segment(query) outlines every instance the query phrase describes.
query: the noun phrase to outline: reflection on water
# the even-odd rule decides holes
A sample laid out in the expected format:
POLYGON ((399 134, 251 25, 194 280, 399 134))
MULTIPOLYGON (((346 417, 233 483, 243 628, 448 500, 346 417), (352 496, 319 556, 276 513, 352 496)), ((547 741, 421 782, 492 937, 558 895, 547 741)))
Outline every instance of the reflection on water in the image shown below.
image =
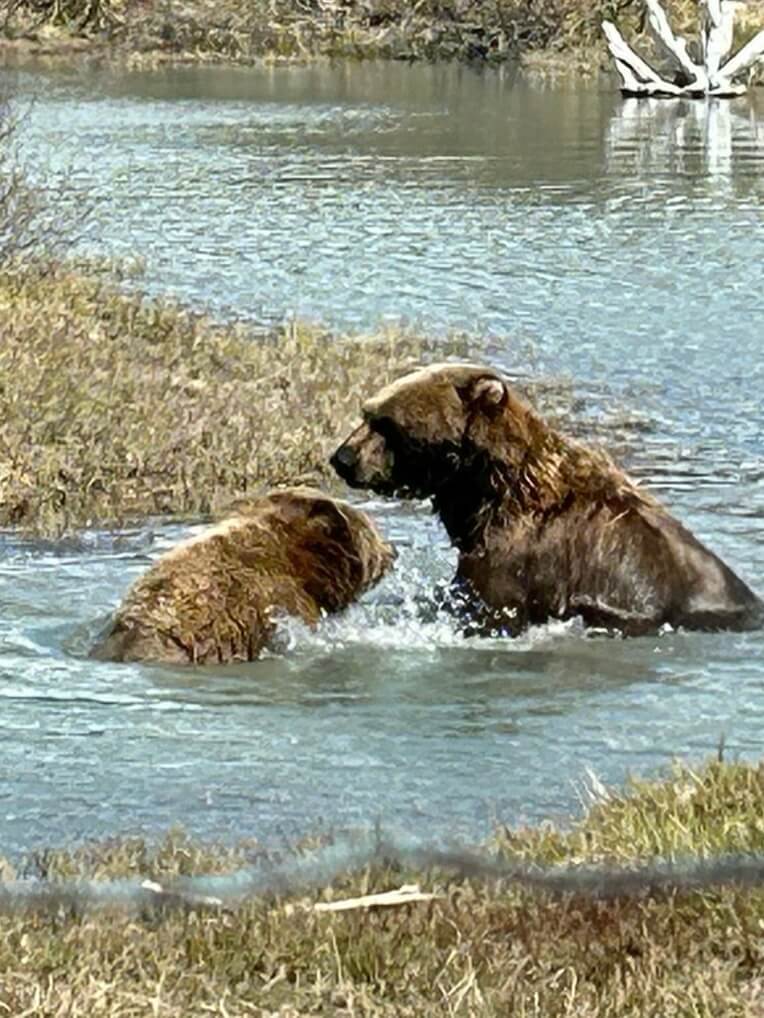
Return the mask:
MULTIPOLYGON (((522 379, 546 375, 571 380, 556 409, 576 432, 601 436, 759 591, 764 591, 764 463, 760 409, 764 174, 761 119, 754 99, 725 102, 622 101, 612 86, 537 88, 510 72, 477 74, 465 68, 360 67, 0 76, 7 87, 38 96, 30 115, 27 153, 98 200, 98 221, 85 247, 105 253, 145 256, 147 285, 246 318, 264 321, 301 313, 347 329, 403 317, 432 332, 464 327, 485 341, 490 359, 522 379)), ((313 632, 289 625, 280 652, 253 665, 191 670, 92 663, 84 655, 95 631, 134 577, 188 528, 145 526, 121 535, 87 534, 57 546, 0 535, 0 693, 3 702, 0 801, 4 851, 119 831, 158 831, 179 820, 202 837, 275 836, 381 819, 420 833, 476 836, 497 816, 512 822, 567 814, 577 803, 576 785, 591 767, 605 781, 621 781, 629 768, 648 772, 674 755, 712 752, 724 732, 731 753, 759 753, 764 678, 762 634, 667 634, 633 641, 592 639, 573 625, 542 627, 514 641, 465 641, 446 618, 423 621, 416 605, 433 583, 452 572, 454 555, 426 508, 388 504, 371 505, 402 554, 394 575, 359 605, 313 632)))
POLYGON ((732 192, 735 169, 750 161, 754 168, 760 166, 764 141, 764 122, 759 119, 753 106, 746 100, 733 102, 719 99, 669 101, 652 98, 624 100, 614 111, 607 133, 607 156, 609 171, 627 174, 636 170, 665 172, 672 169, 678 174, 696 174, 703 169, 706 182, 720 195, 732 192))

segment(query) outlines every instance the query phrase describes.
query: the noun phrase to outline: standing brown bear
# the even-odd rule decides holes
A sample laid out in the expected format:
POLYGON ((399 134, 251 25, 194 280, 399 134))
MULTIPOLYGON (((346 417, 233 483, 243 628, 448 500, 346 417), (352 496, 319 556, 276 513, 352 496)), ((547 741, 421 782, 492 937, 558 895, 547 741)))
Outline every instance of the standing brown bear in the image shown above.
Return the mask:
POLYGON ((324 613, 338 612, 381 579, 394 560, 394 551, 363 512, 308 487, 277 490, 248 504, 234 516, 171 549, 133 584, 106 632, 90 653, 101 660, 197 663, 255 660, 274 632, 277 614, 292 615, 314 625, 324 613))
POLYGON ((351 486, 409 498, 430 498, 459 554, 456 588, 468 597, 481 627, 515 633, 528 625, 580 616, 587 625, 614 629, 630 636, 652 632, 665 624, 697 629, 752 628, 762 623, 762 602, 727 566, 602 453, 571 440, 548 425, 490 368, 467 364, 441 364, 418 370, 386 387, 363 406, 364 421, 335 452, 330 463, 351 486))

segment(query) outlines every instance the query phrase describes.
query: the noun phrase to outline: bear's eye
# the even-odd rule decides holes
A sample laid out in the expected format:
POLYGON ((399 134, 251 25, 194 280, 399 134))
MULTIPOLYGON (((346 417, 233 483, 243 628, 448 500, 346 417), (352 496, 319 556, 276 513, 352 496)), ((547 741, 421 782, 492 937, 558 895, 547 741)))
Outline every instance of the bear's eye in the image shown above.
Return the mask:
POLYGON ((372 430, 378 434, 388 442, 394 442, 399 436, 399 430, 396 424, 391 418, 385 417, 380 417, 370 421, 369 424, 372 430))

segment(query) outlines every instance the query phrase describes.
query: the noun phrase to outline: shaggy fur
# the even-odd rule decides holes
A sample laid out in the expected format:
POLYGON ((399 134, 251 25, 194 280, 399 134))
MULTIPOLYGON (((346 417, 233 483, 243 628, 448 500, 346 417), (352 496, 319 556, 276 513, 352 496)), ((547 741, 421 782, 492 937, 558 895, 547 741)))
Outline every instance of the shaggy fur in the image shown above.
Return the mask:
POLYGON ((91 653, 97 658, 120 661, 225 662, 256 659, 274 631, 277 614, 292 615, 314 625, 324 613, 339 612, 382 577, 392 563, 395 555, 366 514, 310 488, 277 490, 239 510, 237 515, 184 542, 165 554, 132 586, 106 632, 91 653))
POLYGON ((364 405, 364 421, 335 452, 331 464, 349 485, 409 498, 429 497, 460 554, 456 584, 480 615, 483 628, 513 632, 551 618, 582 617, 587 625, 616 629, 630 636, 650 632, 665 624, 704 629, 749 628, 762 623, 762 602, 730 569, 602 453, 567 438, 549 426, 492 369, 468 364, 443 364, 417 370, 385 388, 364 405))

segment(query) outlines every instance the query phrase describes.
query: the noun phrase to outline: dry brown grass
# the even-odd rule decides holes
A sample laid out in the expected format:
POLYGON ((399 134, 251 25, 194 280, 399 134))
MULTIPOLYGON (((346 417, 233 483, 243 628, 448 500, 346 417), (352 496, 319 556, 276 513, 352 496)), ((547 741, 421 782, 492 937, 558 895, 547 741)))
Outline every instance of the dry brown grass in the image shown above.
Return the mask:
POLYGON ((337 484, 327 457, 355 421, 363 394, 400 373, 408 362, 428 357, 428 342, 395 330, 372 337, 343 337, 300 323, 260 334, 235 325, 221 326, 164 301, 147 301, 118 292, 111 284, 59 267, 0 272, 0 525, 16 525, 48 535, 89 525, 119 524, 133 518, 154 514, 207 515, 236 499, 282 483, 337 484))
MULTIPOLYGON (((310 61, 323 58, 422 60, 455 60, 490 64, 516 59, 534 79, 589 76, 613 68, 600 26, 604 17, 615 21, 629 41, 636 44, 644 56, 663 63, 647 30, 643 0, 418 0, 255 0, 5 0, 10 5, 4 21, 0 14, 0 57, 13 61, 39 61, 69 64, 87 59, 95 62, 114 61, 140 67, 177 63, 221 62, 236 63, 310 61)), ((692 41, 699 33, 697 0, 664 0, 673 27, 692 41)), ((735 49, 759 30, 763 19, 760 1, 738 11, 735 24, 735 49)))
MULTIPOLYGON (((522 54, 543 52, 555 57, 567 52, 576 67, 597 66, 605 54, 600 24, 603 17, 614 19, 630 36, 645 26, 641 0, 421 0, 415 4, 402 0, 197 0, 15 0, 9 0, 4 31, 6 38, 25 39, 41 53, 70 53, 74 41, 89 37, 92 51, 120 56, 139 62, 218 59, 247 62, 258 59, 309 59, 317 56, 412 59, 451 59, 501 61, 522 54)), ((677 26, 695 31, 697 6, 692 0, 669 0, 668 6, 677 26)))
MULTIPOLYGON (((279 1015, 438 1016, 442 1015, 604 1018, 754 1018, 764 1011, 763 892, 730 888, 596 901, 576 894, 558 897, 510 886, 449 879, 442 873, 419 874, 424 885, 444 895, 439 901, 384 910, 318 914, 310 910, 311 898, 249 903, 229 913, 198 909, 168 914, 17 915, 0 918, 0 1009, 2 1013, 47 1016, 124 1016, 279 1015)), ((764 771, 759 767, 714 762, 700 769, 678 768, 667 781, 642 783, 598 805, 567 834, 546 829, 499 834, 502 850, 545 864, 699 856, 720 851, 763 852, 764 771)), ((153 852, 136 842, 128 849, 92 846, 68 856, 59 852, 45 875, 150 875, 210 869, 214 861, 176 835, 153 852)), ((368 870, 339 880, 320 896, 327 899, 393 887, 413 875, 390 869, 368 870)), ((237 864, 233 854, 222 852, 219 870, 237 864)))

